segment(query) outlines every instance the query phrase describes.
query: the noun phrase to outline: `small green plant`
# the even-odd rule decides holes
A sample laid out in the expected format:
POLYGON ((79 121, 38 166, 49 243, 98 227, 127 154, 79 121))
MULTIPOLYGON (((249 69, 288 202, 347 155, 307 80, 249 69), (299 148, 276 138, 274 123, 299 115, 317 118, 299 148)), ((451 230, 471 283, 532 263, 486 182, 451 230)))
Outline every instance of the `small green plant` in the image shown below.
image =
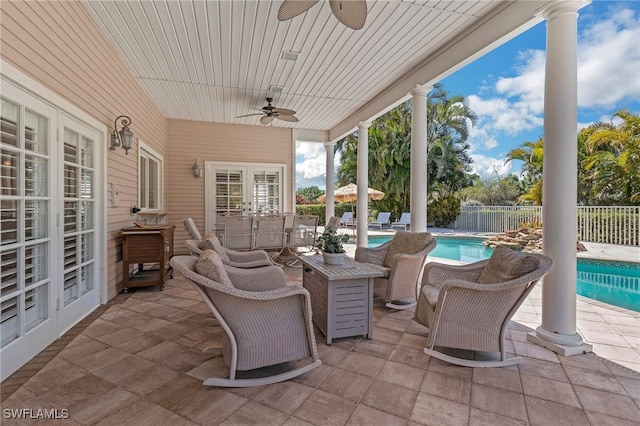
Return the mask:
POLYGON ((318 249, 327 253, 344 253, 343 244, 347 242, 349 238, 348 234, 338 234, 336 230, 328 226, 324 231, 318 238, 317 242, 315 246, 318 249))

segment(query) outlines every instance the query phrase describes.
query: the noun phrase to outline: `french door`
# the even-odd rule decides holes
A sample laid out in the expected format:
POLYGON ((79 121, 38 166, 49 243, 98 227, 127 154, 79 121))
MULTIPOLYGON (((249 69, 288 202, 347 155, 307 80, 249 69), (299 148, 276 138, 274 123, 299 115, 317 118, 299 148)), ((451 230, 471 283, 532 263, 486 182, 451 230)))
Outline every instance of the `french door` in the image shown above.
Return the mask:
POLYGON ((2 359, 0 375, 3 380, 99 305, 98 269, 99 259, 95 225, 98 212, 96 199, 99 176, 96 158, 96 151, 101 135, 98 131, 76 120, 18 87, 4 81, 0 112, 1 199, 0 246, 1 272, 0 305, 0 355, 2 359))
POLYGON ((205 162, 205 211, 205 220, 206 232, 210 232, 214 227, 218 215, 245 215, 278 213, 282 212, 286 203, 284 190, 286 164, 238 163, 205 162))

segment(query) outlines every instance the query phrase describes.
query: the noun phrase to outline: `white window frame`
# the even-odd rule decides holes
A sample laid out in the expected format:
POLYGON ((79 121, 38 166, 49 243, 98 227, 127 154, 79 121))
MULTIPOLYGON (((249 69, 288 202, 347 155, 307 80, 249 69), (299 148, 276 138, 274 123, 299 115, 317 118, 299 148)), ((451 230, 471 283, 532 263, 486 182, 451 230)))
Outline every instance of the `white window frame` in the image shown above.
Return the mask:
MULTIPOLYGON (((138 181, 137 190, 138 206, 142 212, 147 212, 164 211, 164 157, 148 145, 143 142, 144 141, 138 140, 138 181), (157 200, 158 198, 158 204, 157 208, 149 208, 148 205, 143 205, 140 196, 142 188, 141 187, 141 169, 140 165, 143 158, 151 159, 159 164, 159 172, 157 177, 158 181, 156 185, 158 189, 157 200)), ((147 203, 149 199, 148 194, 148 188, 145 188, 147 203)), ((146 181, 149 182, 148 175, 146 181)))

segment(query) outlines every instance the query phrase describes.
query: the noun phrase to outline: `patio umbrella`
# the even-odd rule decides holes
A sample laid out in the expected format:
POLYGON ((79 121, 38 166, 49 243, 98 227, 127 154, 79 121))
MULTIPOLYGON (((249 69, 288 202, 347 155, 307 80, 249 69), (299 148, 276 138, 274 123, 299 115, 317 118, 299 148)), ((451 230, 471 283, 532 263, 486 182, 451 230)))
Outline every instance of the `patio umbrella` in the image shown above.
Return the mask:
MULTIPOLYGON (((350 183, 346 185, 338 188, 334 192, 334 198, 336 202, 347 202, 351 204, 352 217, 354 212, 354 203, 357 199, 357 190, 358 188, 356 184, 350 183)), ((369 200, 379 200, 385 197, 385 193, 384 192, 371 188, 367 188, 367 194, 369 200)), ((326 195, 322 195, 316 200, 319 202, 326 202, 326 195)))

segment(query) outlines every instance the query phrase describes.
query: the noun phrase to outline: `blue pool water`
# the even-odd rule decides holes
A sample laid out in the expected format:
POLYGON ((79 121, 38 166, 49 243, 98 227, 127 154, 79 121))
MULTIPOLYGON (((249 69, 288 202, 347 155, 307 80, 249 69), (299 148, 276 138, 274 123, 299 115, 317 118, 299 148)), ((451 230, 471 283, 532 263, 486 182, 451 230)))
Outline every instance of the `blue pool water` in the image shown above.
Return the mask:
MULTIPOLYGON (((613 305, 640 312, 640 264, 636 263, 602 261, 585 259, 578 259, 577 266, 577 294, 613 305)), ((428 256, 433 257, 438 257, 470 263, 489 258, 493 250, 482 244, 482 240, 475 238, 461 238, 437 237, 437 246, 428 256)), ((391 236, 369 236, 369 247, 374 247, 390 240, 391 236)))

